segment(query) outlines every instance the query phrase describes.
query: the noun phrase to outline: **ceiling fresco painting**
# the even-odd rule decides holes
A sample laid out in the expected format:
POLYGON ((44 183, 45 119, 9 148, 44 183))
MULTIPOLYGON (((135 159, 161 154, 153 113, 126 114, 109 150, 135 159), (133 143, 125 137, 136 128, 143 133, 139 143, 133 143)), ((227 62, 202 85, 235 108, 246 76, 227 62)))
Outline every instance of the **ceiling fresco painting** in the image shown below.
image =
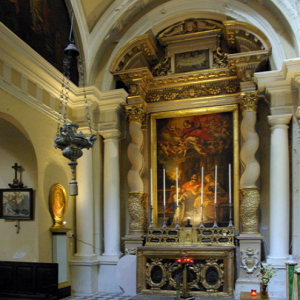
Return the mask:
POLYGON ((31 1, 29 0, 0 0, 0 21, 51 64, 59 70, 62 71, 64 54, 64 50, 69 43, 70 23, 69 15, 64 1, 38 0, 31 1))

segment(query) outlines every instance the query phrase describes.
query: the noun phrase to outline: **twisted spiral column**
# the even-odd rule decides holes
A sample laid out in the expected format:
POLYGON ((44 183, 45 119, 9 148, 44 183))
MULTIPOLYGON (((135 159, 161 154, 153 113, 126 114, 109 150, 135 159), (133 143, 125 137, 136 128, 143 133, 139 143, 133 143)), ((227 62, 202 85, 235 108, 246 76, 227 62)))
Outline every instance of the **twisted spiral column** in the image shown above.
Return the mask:
POLYGON ((145 199, 144 186, 141 176, 144 171, 144 158, 141 152, 144 143, 143 134, 141 128, 146 119, 146 114, 141 104, 134 106, 126 106, 126 113, 129 119, 129 131, 131 139, 127 152, 131 167, 128 173, 127 178, 130 191, 129 194, 129 212, 131 220, 129 224, 130 234, 139 235, 143 233, 146 227, 147 220, 146 215, 145 199))
POLYGON ((258 210, 260 199, 260 195, 256 186, 256 182, 260 174, 260 166, 255 157, 255 154, 259 145, 259 138, 257 133, 255 130, 257 105, 258 97, 256 92, 241 93, 240 103, 243 116, 241 124, 241 133, 244 140, 244 143, 241 149, 241 159, 244 169, 240 182, 240 187, 243 199, 242 198, 241 211, 242 233, 259 233, 259 226, 257 210, 258 210))

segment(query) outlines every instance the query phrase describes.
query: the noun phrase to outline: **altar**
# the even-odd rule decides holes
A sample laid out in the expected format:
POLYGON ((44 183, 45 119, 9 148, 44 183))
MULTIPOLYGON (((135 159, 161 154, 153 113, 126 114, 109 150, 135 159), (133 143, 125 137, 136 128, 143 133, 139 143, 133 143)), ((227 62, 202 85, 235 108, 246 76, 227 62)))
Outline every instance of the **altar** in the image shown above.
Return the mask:
POLYGON ((176 295, 176 291, 182 288, 183 284, 183 266, 174 260, 181 258, 188 257, 193 259, 193 263, 187 265, 187 288, 192 295, 198 297, 205 296, 226 297, 233 296, 234 286, 234 253, 235 249, 234 242, 234 228, 223 227, 213 228, 189 228, 168 229, 149 229, 146 238, 146 244, 142 247, 138 247, 137 252, 137 293, 157 295, 176 295))

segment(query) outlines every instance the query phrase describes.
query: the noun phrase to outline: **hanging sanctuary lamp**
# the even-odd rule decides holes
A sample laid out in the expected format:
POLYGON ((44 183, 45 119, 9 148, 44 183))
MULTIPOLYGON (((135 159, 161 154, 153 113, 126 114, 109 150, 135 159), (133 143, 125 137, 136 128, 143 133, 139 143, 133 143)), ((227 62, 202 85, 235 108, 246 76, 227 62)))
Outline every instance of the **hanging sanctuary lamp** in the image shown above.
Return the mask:
POLYGON ((84 85, 84 74, 82 61, 79 56, 79 52, 71 37, 72 33, 73 22, 74 14, 72 16, 71 29, 69 39, 70 43, 64 51, 65 55, 63 63, 63 76, 61 92, 60 95, 59 116, 56 136, 54 138, 54 147, 62 150, 62 155, 70 160, 69 164, 71 168, 72 175, 72 179, 69 184, 69 193, 72 197, 78 195, 78 187, 76 179, 76 171, 77 161, 83 154, 82 149, 86 148, 87 149, 92 148, 95 140, 96 140, 96 136, 92 134, 91 125, 91 117, 89 113, 89 107, 87 101, 84 85), (78 68, 80 79, 82 83, 85 101, 86 117, 91 136, 88 138, 81 132, 77 132, 79 125, 74 122, 68 122, 67 117, 67 108, 69 97, 69 93, 70 87, 69 83, 70 79, 70 67, 72 60, 77 57, 78 68))

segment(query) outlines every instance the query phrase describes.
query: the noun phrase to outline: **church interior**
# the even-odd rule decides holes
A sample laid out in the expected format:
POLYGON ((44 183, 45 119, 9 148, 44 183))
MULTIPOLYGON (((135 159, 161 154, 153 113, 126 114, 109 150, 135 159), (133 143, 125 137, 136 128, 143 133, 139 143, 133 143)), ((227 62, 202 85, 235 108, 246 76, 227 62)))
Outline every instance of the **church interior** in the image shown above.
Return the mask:
POLYGON ((40 299, 59 299, 70 296, 89 296, 99 292, 129 295, 169 296, 185 299, 208 297, 235 299, 262 299, 266 288, 266 299, 297 299, 300 286, 300 194, 300 91, 300 2, 295 0, 160 0, 0 0, 0 270, 0 297, 40 299))

